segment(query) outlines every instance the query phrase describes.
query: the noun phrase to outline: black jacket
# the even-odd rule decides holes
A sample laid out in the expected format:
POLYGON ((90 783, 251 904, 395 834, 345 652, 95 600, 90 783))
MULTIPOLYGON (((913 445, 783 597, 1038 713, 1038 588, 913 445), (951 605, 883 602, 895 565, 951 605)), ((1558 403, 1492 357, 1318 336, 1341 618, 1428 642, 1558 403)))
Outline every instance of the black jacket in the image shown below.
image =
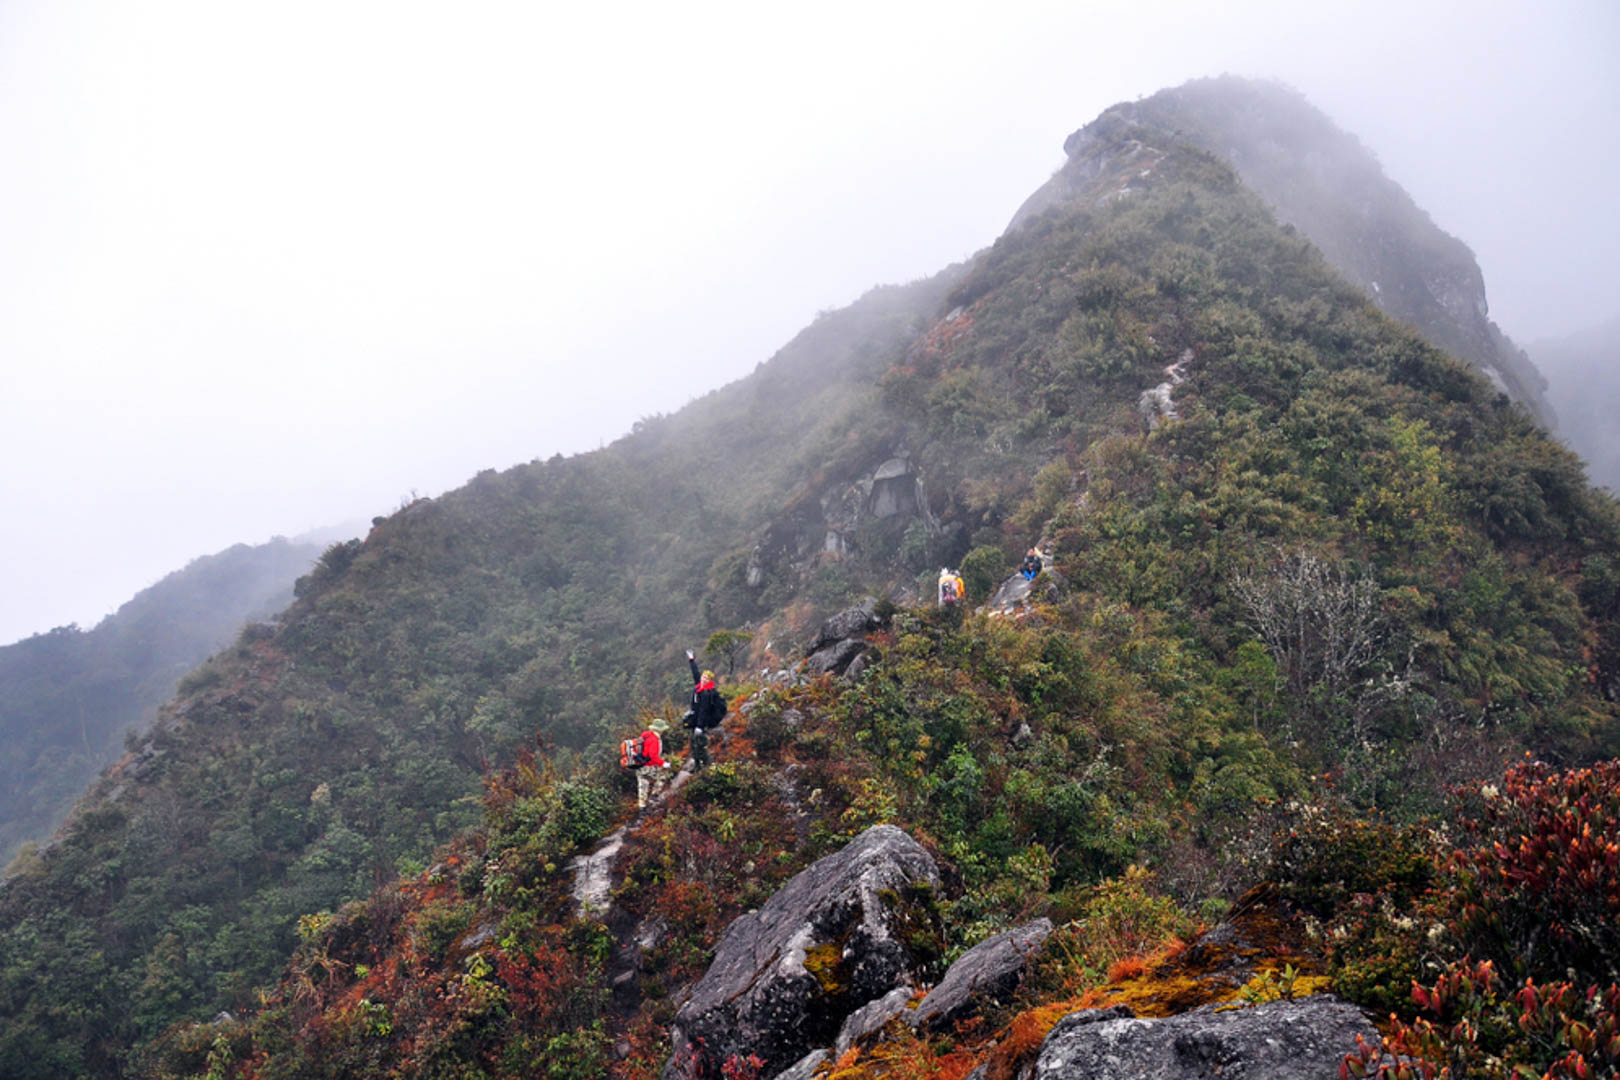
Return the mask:
POLYGON ((694 683, 694 690, 690 709, 683 725, 690 729, 694 728, 709 729, 718 727, 727 711, 727 704, 724 698, 711 682, 705 689, 698 689, 702 685, 701 672, 694 658, 689 660, 694 683))

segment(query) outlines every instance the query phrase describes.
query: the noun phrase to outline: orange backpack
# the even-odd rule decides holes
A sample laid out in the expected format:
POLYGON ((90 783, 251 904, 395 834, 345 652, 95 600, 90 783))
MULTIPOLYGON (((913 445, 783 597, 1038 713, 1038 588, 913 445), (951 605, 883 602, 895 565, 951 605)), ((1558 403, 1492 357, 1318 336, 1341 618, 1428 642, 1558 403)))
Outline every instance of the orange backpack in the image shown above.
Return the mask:
POLYGON ((650 760, 644 752, 643 737, 639 735, 622 741, 620 761, 622 767, 629 768, 638 768, 647 764, 650 760))

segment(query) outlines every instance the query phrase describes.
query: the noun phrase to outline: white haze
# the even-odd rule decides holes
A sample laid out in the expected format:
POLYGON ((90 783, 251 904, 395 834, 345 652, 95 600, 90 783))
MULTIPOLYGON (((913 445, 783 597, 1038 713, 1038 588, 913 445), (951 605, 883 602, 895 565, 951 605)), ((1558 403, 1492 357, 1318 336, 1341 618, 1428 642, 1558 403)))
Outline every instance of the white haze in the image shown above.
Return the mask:
POLYGON ((880 283, 921 277, 990 243, 1024 197, 1061 164, 1062 139, 1113 102, 1221 72, 1277 77, 1297 87, 1376 152, 1391 175, 1480 256, 1497 321, 1520 341, 1568 332, 1615 312, 1620 6, 1613 3, 1168 3, 469 4, 8 1, 0 15, 0 642, 75 620, 86 626, 195 554, 391 510, 412 493, 436 494, 485 469, 589 448, 752 369, 815 315, 880 283))

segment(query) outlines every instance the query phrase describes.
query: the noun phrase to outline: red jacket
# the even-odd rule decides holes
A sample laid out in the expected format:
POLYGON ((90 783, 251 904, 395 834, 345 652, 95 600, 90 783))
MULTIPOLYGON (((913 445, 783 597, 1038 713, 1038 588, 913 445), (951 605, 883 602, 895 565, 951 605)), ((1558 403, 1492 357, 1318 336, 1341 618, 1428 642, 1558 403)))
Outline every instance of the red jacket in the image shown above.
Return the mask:
POLYGON ((641 733, 643 755, 648 759, 645 765, 651 767, 664 767, 667 763, 661 758, 661 736, 656 732, 650 729, 641 733))

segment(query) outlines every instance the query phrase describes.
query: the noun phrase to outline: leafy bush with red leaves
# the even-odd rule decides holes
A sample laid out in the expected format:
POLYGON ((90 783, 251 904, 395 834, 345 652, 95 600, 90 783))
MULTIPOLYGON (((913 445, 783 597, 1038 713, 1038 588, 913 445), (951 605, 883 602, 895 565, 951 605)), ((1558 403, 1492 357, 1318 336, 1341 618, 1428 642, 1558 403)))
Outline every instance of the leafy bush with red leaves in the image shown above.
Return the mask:
POLYGON ((1340 1077, 1375 1077, 1379 1080, 1436 1080, 1443 1077, 1476 1077, 1507 1080, 1589 1080, 1620 1075, 1620 986, 1612 984, 1602 992, 1595 984, 1582 991, 1567 981, 1538 985, 1530 978, 1516 991, 1509 994, 1489 961, 1455 965, 1428 988, 1414 982, 1411 996, 1427 1015, 1410 1023, 1395 1021, 1388 1037, 1371 1043, 1358 1036, 1357 1047, 1344 1061, 1340 1077))
POLYGON ((1587 1078, 1620 1076, 1620 814, 1620 761, 1562 772, 1532 760, 1508 770, 1502 785, 1480 785, 1460 798, 1457 817, 1466 842, 1443 863, 1441 881, 1425 900, 1431 919, 1386 918, 1387 936, 1428 939, 1437 952, 1450 952, 1439 977, 1427 984, 1412 979, 1410 998, 1422 1015, 1408 1021, 1391 1016, 1390 1034, 1378 1042, 1362 1042, 1346 1057, 1341 1076, 1431 1080, 1444 1076, 1587 1078))
POLYGON ((1453 857, 1461 895, 1459 930, 1482 953, 1523 974, 1567 971, 1595 981, 1620 981, 1620 759, 1558 773, 1542 762, 1527 762, 1508 770, 1500 789, 1484 785, 1469 800, 1461 821, 1471 843, 1453 857))

